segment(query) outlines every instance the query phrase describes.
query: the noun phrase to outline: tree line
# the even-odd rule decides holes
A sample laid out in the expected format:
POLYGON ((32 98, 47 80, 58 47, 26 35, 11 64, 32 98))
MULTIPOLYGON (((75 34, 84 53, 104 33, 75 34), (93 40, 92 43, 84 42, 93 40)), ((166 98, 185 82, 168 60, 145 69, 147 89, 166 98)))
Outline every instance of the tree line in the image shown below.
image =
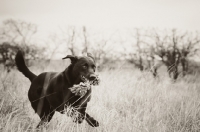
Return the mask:
POLYGON ((156 64, 156 61, 160 60, 167 68, 167 71, 170 77, 176 80, 180 74, 181 72, 184 77, 188 72, 189 68, 189 58, 193 58, 195 57, 199 58, 198 53, 200 46, 199 44, 200 40, 199 33, 197 32, 181 32, 175 29, 162 31, 160 32, 157 30, 152 30, 149 32, 145 31, 145 33, 141 34, 139 29, 135 29, 135 33, 134 36, 136 41, 133 45, 137 48, 137 51, 133 53, 128 53, 129 59, 127 60, 131 63, 132 63, 142 71, 146 68, 150 69, 154 77, 158 75, 157 71, 161 64, 156 64))
POLYGON ((149 30, 139 29, 128 29, 125 33, 120 33, 120 31, 116 31, 108 35, 103 34, 90 31, 90 29, 85 27, 86 26, 80 27, 70 26, 63 28, 59 28, 59 32, 54 33, 48 36, 50 37, 42 42, 46 44, 42 48, 38 41, 35 37, 38 31, 37 25, 22 21, 18 20, 8 19, 3 22, 3 26, 1 27, 0 38, 0 62, 9 71, 14 65, 14 57, 17 51, 17 50, 21 49, 26 55, 26 60, 40 59, 44 59, 48 57, 49 61, 56 53, 61 52, 61 54, 66 54, 66 53, 74 55, 80 54, 84 54, 88 52, 92 53, 97 61, 98 65, 101 66, 113 60, 125 60, 136 67, 142 71, 146 70, 150 70, 153 76, 157 78, 158 72, 157 74, 158 69, 161 65, 160 61, 167 67, 167 71, 170 77, 176 80, 181 72, 184 77, 188 72, 189 66, 189 59, 198 55, 199 45, 200 40, 198 32, 185 32, 174 29, 169 30, 147 29, 149 30), (119 50, 121 51, 115 51, 113 47, 117 45, 119 50), (58 50, 61 46, 63 50, 58 50))

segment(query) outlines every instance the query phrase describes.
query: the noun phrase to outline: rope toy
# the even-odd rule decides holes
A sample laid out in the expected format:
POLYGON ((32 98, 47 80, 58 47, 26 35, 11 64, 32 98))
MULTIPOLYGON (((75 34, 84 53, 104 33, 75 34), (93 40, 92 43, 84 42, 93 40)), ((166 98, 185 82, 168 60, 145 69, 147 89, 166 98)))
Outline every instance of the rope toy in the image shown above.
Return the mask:
POLYGON ((74 96, 80 96, 81 99, 87 92, 87 90, 90 90, 93 84, 93 86, 99 85, 100 81, 99 77, 97 76, 96 75, 96 79, 92 81, 90 81, 86 78, 83 76, 82 77, 84 81, 85 82, 81 82, 78 84, 73 85, 73 87, 69 88, 70 91, 76 95, 74 96))

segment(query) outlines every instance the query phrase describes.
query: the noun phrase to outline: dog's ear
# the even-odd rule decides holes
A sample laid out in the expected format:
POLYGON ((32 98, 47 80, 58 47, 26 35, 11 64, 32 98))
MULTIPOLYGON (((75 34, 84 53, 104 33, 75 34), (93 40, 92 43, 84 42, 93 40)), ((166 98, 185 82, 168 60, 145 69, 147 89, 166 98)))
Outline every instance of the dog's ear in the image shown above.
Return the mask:
POLYGON ((95 60, 92 54, 91 53, 87 53, 87 56, 91 58, 95 61, 95 60))
POLYGON ((61 59, 65 59, 69 58, 71 61, 71 63, 75 63, 78 59, 78 57, 76 56, 70 55, 68 55, 65 57, 61 59))

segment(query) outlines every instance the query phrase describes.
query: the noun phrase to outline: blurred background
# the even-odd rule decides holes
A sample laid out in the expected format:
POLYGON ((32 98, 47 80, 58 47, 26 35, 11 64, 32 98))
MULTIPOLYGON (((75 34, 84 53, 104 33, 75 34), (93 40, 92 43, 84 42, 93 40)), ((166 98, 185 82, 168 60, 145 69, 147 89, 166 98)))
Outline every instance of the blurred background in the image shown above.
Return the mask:
POLYGON ((88 52, 93 54, 97 62, 98 68, 101 72, 104 68, 111 69, 122 68, 131 69, 136 68, 142 71, 150 71, 154 77, 158 77, 158 70, 163 67, 165 72, 167 72, 172 79, 176 79, 180 76, 195 72, 199 69, 200 56, 199 52, 200 44, 199 27, 200 19, 200 7, 199 9, 200 1, 196 0, 150 0, 127 0, 123 1, 119 0, 111 0, 107 1, 103 0, 84 0, 80 1, 76 0, 42 0, 17 0, 13 1, 9 0, 0 0, 0 58, 1 68, 8 72, 15 67, 14 60, 14 56, 19 49, 24 50, 26 61, 28 66, 37 66, 42 67, 45 71, 45 67, 51 63, 58 64, 62 63, 61 58, 69 54, 76 55, 84 55, 88 52))
POLYGON ((196 131, 200 131, 200 64, 200 0, 0 0, 0 131, 5 132, 39 131, 58 132, 74 131, 87 132, 120 132, 151 131, 155 132, 172 131, 182 131, 187 132, 196 131), (39 130, 35 129, 40 119, 31 106, 27 96, 30 85, 30 81, 16 70, 14 58, 18 50, 23 50, 26 63, 31 71, 37 75, 46 71, 51 71, 62 72, 69 64, 70 60, 61 60, 67 55, 74 55, 81 56, 87 53, 92 53, 97 63, 97 69, 101 82, 99 86, 93 88, 92 98, 88 105, 87 110, 101 125, 97 128, 92 128, 85 122, 78 124, 73 123, 72 119, 57 113, 47 127, 39 130))

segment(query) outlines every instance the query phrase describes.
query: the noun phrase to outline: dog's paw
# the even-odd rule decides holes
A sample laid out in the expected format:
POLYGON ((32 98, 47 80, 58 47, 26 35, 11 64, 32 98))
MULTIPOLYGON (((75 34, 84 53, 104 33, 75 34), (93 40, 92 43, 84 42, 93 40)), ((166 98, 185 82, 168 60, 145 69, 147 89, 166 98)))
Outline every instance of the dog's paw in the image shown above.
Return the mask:
POLYGON ((94 127, 98 127, 99 125, 98 120, 97 122, 94 118, 90 117, 91 118, 87 118, 86 120, 90 126, 94 127))
POLYGON ((77 117, 73 118, 73 122, 80 124, 84 121, 85 117, 81 115, 80 115, 77 117))

